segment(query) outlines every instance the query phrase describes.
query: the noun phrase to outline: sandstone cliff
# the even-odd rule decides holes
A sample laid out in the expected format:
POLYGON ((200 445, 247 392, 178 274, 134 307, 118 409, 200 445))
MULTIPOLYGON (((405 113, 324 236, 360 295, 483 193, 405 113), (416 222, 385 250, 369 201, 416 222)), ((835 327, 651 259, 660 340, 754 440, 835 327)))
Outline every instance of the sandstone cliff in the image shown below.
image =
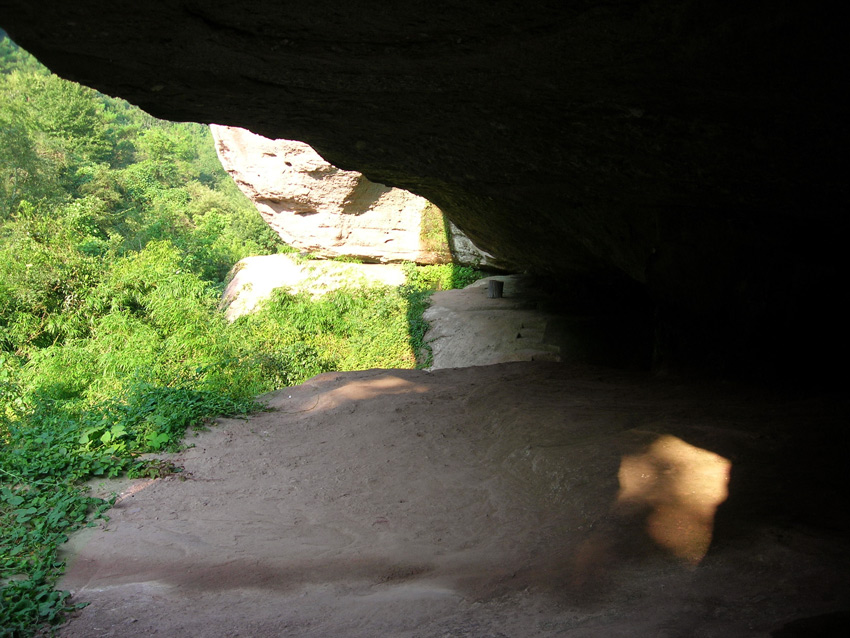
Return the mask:
POLYGON ((371 182, 358 172, 341 170, 327 162, 307 144, 283 139, 272 140, 237 127, 210 125, 220 161, 239 187, 254 203, 264 218, 288 245, 326 257, 351 256, 370 262, 393 262, 410 261, 422 264, 445 263, 453 260, 468 265, 494 265, 491 256, 479 250, 452 224, 444 222, 442 212, 427 200, 404 190, 371 182))

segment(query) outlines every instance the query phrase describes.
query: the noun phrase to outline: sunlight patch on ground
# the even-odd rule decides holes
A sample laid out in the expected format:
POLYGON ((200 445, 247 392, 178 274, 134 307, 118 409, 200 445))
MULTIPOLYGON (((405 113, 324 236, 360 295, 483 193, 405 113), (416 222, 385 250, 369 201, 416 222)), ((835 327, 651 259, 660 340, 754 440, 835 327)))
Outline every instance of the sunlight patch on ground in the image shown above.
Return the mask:
POLYGON ((666 435, 659 438, 641 454, 623 456, 618 475, 620 486, 617 502, 619 506, 630 508, 648 508, 649 512, 646 521, 646 532, 656 543, 676 556, 694 565, 700 562, 708 550, 711 540, 716 509, 728 497, 728 485, 731 462, 715 453, 693 446, 674 436, 666 435))

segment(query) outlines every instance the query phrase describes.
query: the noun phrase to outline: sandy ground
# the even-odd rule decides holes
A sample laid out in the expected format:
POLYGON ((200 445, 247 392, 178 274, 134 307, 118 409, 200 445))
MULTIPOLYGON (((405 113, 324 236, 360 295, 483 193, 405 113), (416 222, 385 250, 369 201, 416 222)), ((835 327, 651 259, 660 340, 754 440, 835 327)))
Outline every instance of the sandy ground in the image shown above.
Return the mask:
POLYGON ((850 609, 848 530, 845 508, 846 454, 842 440, 823 446, 824 432, 847 427, 848 405, 843 397, 797 397, 564 363, 531 361, 428 371, 378 370, 327 374, 268 396, 270 410, 246 420, 223 420, 216 428, 188 436, 189 448, 175 457, 186 468, 181 477, 97 487, 123 491, 108 523, 75 535, 64 551, 69 566, 61 587, 72 590, 75 600, 92 602, 60 632, 70 637, 198 636, 419 637, 710 637, 846 635, 847 617, 827 615, 850 609), (812 633, 812 624, 844 626, 840 633, 812 633))

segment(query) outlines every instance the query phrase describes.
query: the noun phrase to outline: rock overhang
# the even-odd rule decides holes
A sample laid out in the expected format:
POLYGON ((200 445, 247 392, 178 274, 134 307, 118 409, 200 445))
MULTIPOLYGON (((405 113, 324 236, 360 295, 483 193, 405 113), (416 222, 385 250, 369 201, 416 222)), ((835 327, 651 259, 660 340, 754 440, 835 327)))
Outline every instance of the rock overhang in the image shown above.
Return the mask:
POLYGON ((656 353, 663 358, 768 361, 781 341, 782 359, 805 361, 819 350, 842 348, 838 315, 847 193, 840 155, 847 141, 837 6, 749 1, 723 8, 708 2, 543 2, 532 7, 518 2, 408 3, 396 7, 377 2, 147 2, 132 6, 93 0, 57 5, 51 2, 2 0, 2 28, 56 72, 135 103, 159 117, 238 125, 270 137, 304 140, 339 168, 358 170, 374 181, 407 189, 433 201, 481 247, 524 270, 545 274, 597 311, 651 316, 655 322, 656 353))

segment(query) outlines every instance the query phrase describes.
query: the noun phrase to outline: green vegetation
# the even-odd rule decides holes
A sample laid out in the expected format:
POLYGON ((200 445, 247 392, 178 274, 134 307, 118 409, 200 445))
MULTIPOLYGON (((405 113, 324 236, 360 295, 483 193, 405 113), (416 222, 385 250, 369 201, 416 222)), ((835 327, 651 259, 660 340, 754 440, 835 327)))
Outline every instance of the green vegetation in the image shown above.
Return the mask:
POLYGON ((428 305, 428 297, 435 291, 462 288, 474 282, 484 276, 481 271, 469 267, 450 264, 416 267, 412 264, 405 264, 406 283, 403 293, 407 301, 406 316, 410 346, 416 358, 416 367, 425 368, 432 364, 432 352, 430 346, 424 339, 428 326, 422 316, 428 305))
POLYGON ((237 416, 260 408, 253 396, 300 382, 323 371, 415 366, 415 353, 424 352, 420 366, 428 360, 421 315, 430 291, 468 284, 481 274, 452 264, 422 268, 407 266, 408 283, 401 287, 339 290, 317 300, 280 290, 256 313, 228 324, 218 305, 228 270, 242 257, 287 250, 219 166, 208 129, 198 124, 161 122, 123 102, 53 76, 0 33, 0 637, 27 636, 51 630, 74 606, 54 587, 63 567, 55 553, 71 531, 104 516, 111 503, 88 496, 82 483, 91 477, 154 476, 180 469, 140 458, 145 453, 176 449, 187 427, 202 426, 217 415, 237 416))
POLYGON ((423 210, 420 225, 420 241, 424 250, 432 253, 441 261, 450 262, 452 258, 448 242, 448 231, 445 218, 443 212, 433 204, 429 202, 423 210))

